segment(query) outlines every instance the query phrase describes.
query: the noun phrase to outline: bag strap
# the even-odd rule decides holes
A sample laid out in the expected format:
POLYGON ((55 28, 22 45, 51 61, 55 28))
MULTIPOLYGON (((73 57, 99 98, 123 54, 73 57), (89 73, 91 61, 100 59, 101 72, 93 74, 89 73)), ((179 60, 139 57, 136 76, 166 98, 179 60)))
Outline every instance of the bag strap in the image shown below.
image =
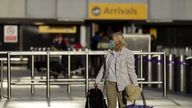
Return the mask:
MULTIPOLYGON (((102 91, 104 94, 105 88, 104 86, 105 82, 106 78, 105 80, 106 74, 106 56, 104 56, 103 66, 104 66, 102 80, 102 87, 103 87, 102 91)), ((98 88, 96 87, 95 87, 96 89, 98 88)))
POLYGON ((143 105, 145 105, 146 107, 147 103, 146 105, 146 100, 144 96, 143 92, 141 92, 142 99, 143 101, 143 105))
MULTIPOLYGON (((146 106, 147 104, 146 105, 146 100, 142 91, 141 92, 142 99, 143 101, 143 105, 146 106)), ((135 107, 135 104, 136 100, 135 99, 133 104, 135 107)))
POLYGON ((90 91, 89 89, 86 97, 86 106, 84 107, 89 108, 90 108, 90 101, 89 103, 90 99, 89 97, 90 93, 90 91))
POLYGON ((104 59, 103 63, 104 67, 102 79, 105 77, 106 73, 106 57, 104 55, 104 59))

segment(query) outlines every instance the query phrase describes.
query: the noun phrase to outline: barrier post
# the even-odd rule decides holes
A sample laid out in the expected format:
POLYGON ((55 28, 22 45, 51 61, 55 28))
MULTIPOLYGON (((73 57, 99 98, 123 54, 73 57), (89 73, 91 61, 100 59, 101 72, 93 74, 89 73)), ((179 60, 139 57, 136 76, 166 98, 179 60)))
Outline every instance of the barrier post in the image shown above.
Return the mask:
POLYGON ((167 97, 167 86, 166 73, 166 53, 164 51, 163 57, 164 55, 163 59, 164 57, 164 66, 163 79, 163 95, 166 99, 167 97))
POLYGON ((172 54, 171 53, 168 57, 168 90, 173 91, 174 91, 174 84, 175 86, 174 81, 174 75, 175 77, 174 72, 174 58, 172 54))
POLYGON ((50 99, 50 54, 48 50, 47 52, 47 73, 46 78, 47 82, 46 93, 46 98, 49 99, 50 99))
POLYGON ((3 61, 0 61, 1 68, 0 73, 1 71, 0 76, 1 74, 0 79, 1 80, 0 85, 1 89, 0 90, 0 99, 4 98, 3 97, 3 93, 4 95, 3 90, 3 74, 4 76, 3 71, 3 61))
POLYGON ((179 89, 180 87, 180 92, 186 92, 186 69, 185 56, 183 55, 181 55, 179 59, 180 61, 180 72, 179 70, 180 74, 179 72, 180 77, 179 75, 180 79, 180 85, 179 89))
MULTIPOLYGON (((150 53, 148 56, 147 65, 148 63, 148 68, 147 73, 149 83, 151 80, 152 82, 152 58, 150 53)), ((148 84, 149 87, 151 87, 151 84, 148 84)))
MULTIPOLYGON (((34 55, 32 55, 31 58, 31 81, 32 79, 31 83, 34 83, 34 75, 35 77, 34 70, 34 55)), ((34 86, 36 85, 32 84, 31 85, 31 94, 34 95, 35 93, 35 87, 34 86)))
MULTIPOLYGON (((68 54, 68 76, 69 80, 71 77, 71 71, 70 73, 71 69, 71 56, 72 55, 68 54)), ((67 90, 68 94, 71 94, 71 85, 68 84, 67 86, 67 90)), ((68 53, 70 53, 70 50, 68 50, 68 53)))
POLYGON ((7 98, 10 99, 11 97, 11 54, 10 53, 12 52, 8 52, 7 63, 7 98))
MULTIPOLYGON (((140 70, 141 68, 140 73, 140 78, 143 78, 143 55, 141 53, 140 58, 141 65, 140 65, 141 67, 140 70)), ((143 89, 143 84, 141 84, 141 88, 143 89)))
POLYGON ((89 89, 89 80, 88 82, 89 77, 88 68, 89 68, 88 64, 89 66, 88 59, 89 61, 88 56, 89 52, 88 49, 85 50, 86 54, 86 74, 85 78, 86 76, 85 85, 86 83, 85 90, 85 96, 87 96, 87 93, 89 89))
MULTIPOLYGON (((162 81, 163 80, 162 77, 163 73, 162 72, 163 67, 162 66, 162 62, 163 64, 162 59, 162 55, 158 55, 157 60, 157 81, 162 81)), ((158 84, 157 87, 160 88, 163 86, 160 84, 158 84)))

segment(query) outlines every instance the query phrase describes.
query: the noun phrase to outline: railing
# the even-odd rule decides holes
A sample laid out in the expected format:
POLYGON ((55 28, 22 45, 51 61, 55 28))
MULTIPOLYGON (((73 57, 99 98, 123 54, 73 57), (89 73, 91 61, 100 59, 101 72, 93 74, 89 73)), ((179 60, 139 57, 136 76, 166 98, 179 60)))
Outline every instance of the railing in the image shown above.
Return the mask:
MULTIPOLYGON (((139 82, 141 85, 146 84, 155 84, 159 85, 159 84, 163 85, 163 96, 166 97, 167 97, 167 88, 166 73, 166 56, 165 52, 134 52, 134 55, 140 55, 141 65, 140 71, 141 71, 140 77, 143 78, 143 56, 148 56, 148 60, 151 60, 151 55, 161 56, 162 54, 163 58, 163 64, 162 62, 163 66, 163 80, 159 79, 157 80, 159 81, 153 81, 151 80, 152 74, 151 76, 152 70, 149 70, 148 75, 148 81, 143 81, 139 82)), ((151 64, 149 62, 148 66, 151 68, 151 64)))
MULTIPOLYGON (((1 66, 0 73, 1 71, 0 76, 0 82, 1 80, 0 85, 0 89, 1 87, 0 92, 0 99, 3 98, 4 94, 3 87, 3 61, 8 59, 1 60, 3 59, 0 59, 0 68, 1 66)), ((2 55, 7 56, 8 52, 0 52, 1 57, 2 55)))
MULTIPOLYGON (((0 54, 7 54, 7 97, 8 99, 11 98, 11 93, 12 93, 11 89, 11 85, 31 85, 31 94, 33 94, 35 93, 34 89, 35 89, 34 85, 46 85, 46 98, 50 99, 50 85, 57 84, 67 84, 67 91, 70 95, 71 91, 71 85, 73 85, 75 81, 76 82, 81 82, 80 86, 81 85, 85 85, 85 96, 89 88, 89 83, 91 83, 95 80, 89 78, 89 56, 92 55, 105 55, 107 51, 90 51, 86 49, 85 51, 21 51, 23 52, 19 51, 4 52, 0 52, 0 54), (11 79, 11 63, 13 55, 14 57, 19 56, 31 56, 31 80, 29 80, 30 82, 23 81, 23 82, 16 83, 12 80, 11 79), (53 56, 57 56, 57 55, 61 56, 62 55, 67 55, 68 57, 68 78, 66 79, 50 79, 50 58, 53 56), (71 76, 70 70, 71 66, 71 56, 73 55, 80 55, 85 56, 86 59, 85 78, 79 79, 74 79, 70 78, 71 76), (39 79, 41 80, 34 79, 35 75, 34 74, 35 69, 34 68, 34 57, 40 55, 45 55, 47 60, 47 70, 46 79, 39 79)), ((162 84, 163 86, 163 96, 166 97, 167 97, 166 78, 166 60, 165 53, 163 52, 134 52, 135 55, 139 55, 141 58, 141 73, 138 80, 139 80, 139 84, 143 85, 144 84, 162 84), (145 55, 162 55, 164 56, 164 60, 163 66, 164 64, 163 75, 163 81, 142 81, 144 80, 143 75, 143 64, 142 59, 143 61, 143 56, 147 56, 145 55)), ((1 80, 1 85, 3 81, 4 80, 1 80)))

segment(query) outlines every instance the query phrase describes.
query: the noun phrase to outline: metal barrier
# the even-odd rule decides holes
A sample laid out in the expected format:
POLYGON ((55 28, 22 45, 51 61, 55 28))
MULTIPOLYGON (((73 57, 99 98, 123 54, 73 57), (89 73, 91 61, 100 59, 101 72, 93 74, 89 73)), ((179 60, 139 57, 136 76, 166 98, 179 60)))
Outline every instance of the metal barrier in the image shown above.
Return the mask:
MULTIPOLYGON (((8 52, 8 58, 7 56, 8 61, 7 63, 8 67, 7 72, 8 70, 7 77, 7 95, 8 99, 11 98, 11 85, 15 85, 15 84, 11 82, 11 56, 30 56, 32 57, 31 66, 32 64, 31 68, 32 66, 31 71, 31 82, 29 83, 23 83, 23 85, 31 85, 31 94, 34 94, 34 85, 37 84, 44 84, 48 85, 46 87, 46 92, 47 90, 46 95, 48 99, 49 97, 49 93, 50 89, 49 80, 50 79, 49 76, 49 63, 48 61, 47 64, 47 74, 46 79, 47 77, 46 83, 41 83, 43 82, 37 83, 33 82, 35 81, 34 78, 34 56, 37 55, 45 55, 47 56, 47 60, 49 61, 49 52, 42 51, 40 52, 41 51, 36 52, 28 51, 22 52, 18 52, 14 51, 16 52, 8 52)), ((19 84, 22 85, 22 83, 19 84)))
MULTIPOLYGON (((163 73, 163 64, 162 66, 163 62, 162 63, 163 59, 162 61, 162 55, 158 55, 155 61, 157 70, 156 78, 157 76, 157 81, 162 81, 163 79, 162 75, 163 77, 163 75, 162 71, 163 73)), ((161 88, 162 86, 163 85, 159 84, 158 83, 157 88, 161 88)))
MULTIPOLYGON (((0 57, 0 69, 1 67, 0 72, 1 72, 0 75, 0 82, 1 80, 0 85, 1 89, 0 90, 0 97, 2 98, 7 96, 4 96, 4 89, 3 85, 4 79, 4 68, 3 70, 4 66, 4 63, 5 65, 6 63, 8 68, 8 63, 7 63, 8 61, 7 57, 0 57)), ((15 62, 22 61, 26 62, 29 60, 26 58, 11 58, 10 60, 15 62)), ((8 55, 8 53, 6 52, 2 53, 1 51, 0 54, 1 55, 9 56, 8 55)), ((8 72, 8 69, 7 70, 8 72)))
POLYGON ((175 90, 181 92, 185 93, 186 91, 186 65, 185 58, 187 58, 183 55, 181 55, 176 59, 175 64, 176 64, 176 68, 175 72, 176 70, 175 79, 176 83, 175 81, 176 84, 175 85, 175 90))
POLYGON ((0 99, 4 98, 3 97, 3 93, 4 95, 3 90, 3 78, 4 80, 3 76, 4 76, 3 70, 4 72, 3 67, 3 61, 0 61, 1 68, 0 71, 0 82, 1 80, 0 85, 0 99))
POLYGON ((167 69, 168 67, 167 71, 169 72, 167 72, 168 78, 167 76, 168 80, 168 90, 173 91, 174 91, 174 84, 175 86, 174 79, 175 73, 174 72, 175 60, 175 56, 171 54, 168 56, 168 64, 167 62, 168 66, 167 69))
MULTIPOLYGON (((166 71, 166 56, 165 52, 134 52, 135 55, 142 55, 141 58, 142 60, 144 55, 149 55, 148 58, 149 61, 151 61, 151 57, 151 55, 158 55, 158 56, 162 55, 163 57, 163 77, 162 81, 161 78, 158 78, 158 81, 152 81, 152 77, 151 79, 152 75, 150 74, 148 74, 147 78, 148 77, 149 78, 148 81, 144 82, 143 81, 138 83, 143 84, 149 84, 147 85, 155 84, 159 85, 162 84, 163 88, 163 96, 166 97, 167 97, 167 86, 166 71)), ((151 62, 149 64, 148 63, 148 68, 151 69, 151 62)), ((143 70, 143 62, 141 62, 141 68, 142 66, 141 70, 143 70)), ((141 76, 143 79, 143 71, 141 71, 141 76)), ((148 73, 153 73, 152 72, 152 70, 149 70, 148 73)))
MULTIPOLYGON (((147 79, 150 83, 152 80, 152 55, 150 55, 152 54, 148 55, 147 66, 147 79)), ((149 87, 151 87, 151 84, 148 84, 149 87)))
POLYGON ((186 92, 186 65, 185 58, 187 58, 183 55, 181 55, 180 58, 181 65, 180 70, 180 91, 182 92, 186 92))
MULTIPOLYGON (((4 76, 3 63, 4 59, 0 58, 0 67, 1 65, 0 74, 0 98, 1 100, 4 96, 4 87, 3 89, 4 76)), ((2 55, 6 55, 6 57, 8 53, 6 52, 0 52, 1 57, 2 55)))
MULTIPOLYGON (((7 66, 8 68, 7 73, 8 71, 7 82, 7 92, 8 98, 11 98, 11 85, 31 85, 31 94, 34 94, 34 85, 46 85, 46 98, 50 99, 50 85, 55 84, 66 84, 68 85, 68 89, 67 90, 69 94, 71 91, 71 86, 73 83, 74 82, 83 82, 85 85, 85 96, 89 88, 89 83, 90 81, 94 81, 93 79, 89 79, 89 72, 88 74, 89 66, 89 60, 88 56, 91 55, 105 55, 107 51, 90 51, 87 49, 84 51, 33 51, 15 52, 8 52, 8 56, 7 57, 8 61, 7 66), (22 83, 24 82, 18 83, 13 83, 11 80, 11 57, 13 56, 30 56, 32 57, 31 66, 31 78, 30 83, 22 83), (57 55, 68 55, 68 79, 50 79, 50 71, 49 62, 51 57, 57 55), (81 55, 86 56, 86 71, 85 78, 81 79, 70 79, 70 56, 72 55, 81 55), (47 71, 46 80, 42 80, 44 79, 38 80, 34 79, 34 56, 38 56, 36 55, 46 55, 47 57, 47 71)), ((164 52, 134 52, 135 55, 140 55, 141 59, 141 72, 140 77, 142 78, 138 80, 143 80, 143 70, 142 72, 143 66, 143 55, 163 55, 164 61, 163 77, 163 81, 142 81, 138 83, 142 85, 145 84, 163 84, 163 96, 166 97, 167 97, 166 78, 166 57, 164 52)))
POLYGON ((188 57, 186 59, 187 66, 186 73, 186 92, 188 93, 192 93, 192 56, 188 57))

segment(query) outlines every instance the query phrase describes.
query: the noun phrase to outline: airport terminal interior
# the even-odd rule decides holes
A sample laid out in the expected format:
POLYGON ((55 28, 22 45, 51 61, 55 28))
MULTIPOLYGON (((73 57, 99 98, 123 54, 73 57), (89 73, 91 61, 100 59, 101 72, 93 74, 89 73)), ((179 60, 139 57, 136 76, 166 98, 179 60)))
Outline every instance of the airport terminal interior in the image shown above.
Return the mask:
MULTIPOLYGON (((88 98, 90 89, 94 89, 95 79, 100 69, 105 62, 105 58, 109 51, 112 38, 114 33, 121 33, 127 44, 127 48, 133 52, 134 56, 134 65, 138 83, 143 92, 147 105, 156 108, 191 108, 192 92, 192 12, 192 0, 0 0, 0 108, 96 108, 85 105, 88 98)), ((98 88, 102 90, 104 97, 107 103, 107 99, 104 80, 98 84, 98 88)), ((138 105, 145 105, 141 96, 134 102, 138 105)), ((132 101, 127 101, 127 105, 131 105, 132 101)))

